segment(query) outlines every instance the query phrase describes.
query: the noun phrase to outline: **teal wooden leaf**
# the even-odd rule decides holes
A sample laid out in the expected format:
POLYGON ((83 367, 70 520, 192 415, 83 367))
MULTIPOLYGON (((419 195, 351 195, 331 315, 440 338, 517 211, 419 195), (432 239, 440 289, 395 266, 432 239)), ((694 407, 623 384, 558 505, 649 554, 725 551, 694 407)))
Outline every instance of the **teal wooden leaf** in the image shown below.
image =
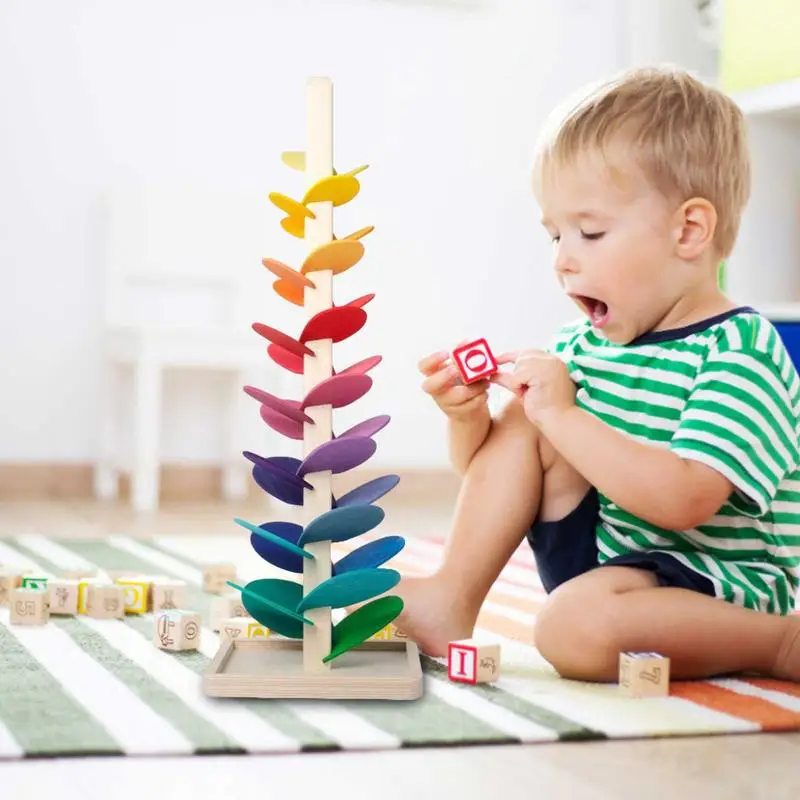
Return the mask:
POLYGON ((326 607, 340 608, 369 599, 385 592, 397 585, 401 576, 396 570, 380 568, 368 568, 349 571, 343 574, 335 576, 323 582, 310 591, 297 606, 297 611, 302 612, 309 609, 326 607))
POLYGON ((332 629, 332 648, 330 653, 322 659, 324 663, 328 662, 362 643, 389 624, 402 612, 404 605, 403 600, 399 596, 389 595, 374 600, 362 606, 347 616, 332 629))
POLYGON ((302 546, 310 542, 326 541, 339 542, 353 538, 369 531, 378 526, 383 520, 385 516, 383 509, 377 506, 363 505, 338 508, 325 512, 314 519, 307 525, 297 543, 302 546))
POLYGON ((241 592, 243 605, 251 617, 275 632, 291 638, 302 638, 304 624, 313 624, 313 622, 295 610, 303 595, 303 584, 281 579, 257 579, 242 587, 230 581, 226 583, 241 592))

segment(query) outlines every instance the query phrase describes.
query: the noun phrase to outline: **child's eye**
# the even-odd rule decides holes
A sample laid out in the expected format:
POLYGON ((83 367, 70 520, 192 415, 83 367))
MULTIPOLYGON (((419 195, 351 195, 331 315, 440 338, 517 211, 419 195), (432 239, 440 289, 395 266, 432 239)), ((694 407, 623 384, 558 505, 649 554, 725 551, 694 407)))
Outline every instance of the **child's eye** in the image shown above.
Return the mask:
POLYGON ((551 236, 551 242, 554 244, 559 242, 561 237, 559 236, 561 235, 553 235, 555 236, 551 236))
POLYGON ((582 237, 585 239, 593 241, 601 239, 605 234, 605 232, 601 232, 589 233, 581 231, 582 237))

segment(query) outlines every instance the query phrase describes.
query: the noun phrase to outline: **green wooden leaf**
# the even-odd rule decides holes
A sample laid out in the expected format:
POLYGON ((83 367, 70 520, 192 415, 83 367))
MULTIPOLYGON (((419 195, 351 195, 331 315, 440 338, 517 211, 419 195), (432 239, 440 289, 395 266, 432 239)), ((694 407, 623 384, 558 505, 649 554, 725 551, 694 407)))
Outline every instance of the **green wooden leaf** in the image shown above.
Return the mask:
POLYGON ((312 621, 294 610, 302 598, 303 592, 303 584, 281 579, 257 579, 242 587, 230 581, 225 582, 241 592, 243 605, 251 617, 272 630, 291 638, 302 638, 304 624, 314 625, 312 621))
POLYGON ((305 596, 297 606, 297 611, 301 612, 308 609, 327 607, 340 608, 369 599, 385 592, 397 585, 401 576, 396 570, 379 568, 366 568, 347 572, 329 579, 318 585, 305 596))
POLYGON ((391 595, 379 598, 362 606, 347 616, 332 629, 332 651, 323 658, 323 662, 328 662, 360 644, 394 620, 402 612, 404 605, 403 600, 398 596, 391 595))

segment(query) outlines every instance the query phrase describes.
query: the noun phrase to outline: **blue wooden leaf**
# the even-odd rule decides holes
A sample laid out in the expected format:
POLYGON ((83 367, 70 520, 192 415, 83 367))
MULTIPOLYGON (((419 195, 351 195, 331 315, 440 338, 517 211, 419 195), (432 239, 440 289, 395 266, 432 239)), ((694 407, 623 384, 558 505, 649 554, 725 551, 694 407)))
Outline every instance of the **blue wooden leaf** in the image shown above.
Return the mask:
POLYGON ((400 536, 386 536, 363 545, 346 555, 333 565, 333 571, 336 576, 352 570, 358 569, 375 568, 389 560, 403 549, 405 542, 404 538, 400 536))
POLYGON ((326 541, 341 542, 360 535, 374 528, 381 523, 386 513, 380 507, 368 505, 360 505, 333 509, 320 515, 311 521, 305 528, 298 542, 301 547, 310 542, 326 541))
POLYGON ((350 571, 333 577, 321 583, 304 596, 296 608, 298 612, 316 608, 340 608, 369 599, 386 592, 398 584, 401 577, 398 571, 390 569, 363 569, 350 571))
POLYGON ((279 521, 262 523, 259 527, 236 517, 235 522, 252 532, 250 540, 253 548, 261 558, 277 567, 295 573, 303 573, 303 558, 312 559, 313 555, 296 544, 302 532, 302 526, 294 523, 279 521))

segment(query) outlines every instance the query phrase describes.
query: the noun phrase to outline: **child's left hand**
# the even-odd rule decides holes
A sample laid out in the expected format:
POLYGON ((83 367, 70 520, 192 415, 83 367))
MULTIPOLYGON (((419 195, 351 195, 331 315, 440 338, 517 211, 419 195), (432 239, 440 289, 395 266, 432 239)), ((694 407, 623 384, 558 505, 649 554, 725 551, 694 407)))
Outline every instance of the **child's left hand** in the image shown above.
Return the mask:
POLYGON ((521 397, 526 415, 531 422, 540 427, 550 418, 575 406, 576 387, 570 378, 567 367, 561 359, 549 353, 533 349, 527 349, 515 354, 515 366, 513 372, 509 373, 498 372, 491 378, 492 382, 503 386, 521 397))

